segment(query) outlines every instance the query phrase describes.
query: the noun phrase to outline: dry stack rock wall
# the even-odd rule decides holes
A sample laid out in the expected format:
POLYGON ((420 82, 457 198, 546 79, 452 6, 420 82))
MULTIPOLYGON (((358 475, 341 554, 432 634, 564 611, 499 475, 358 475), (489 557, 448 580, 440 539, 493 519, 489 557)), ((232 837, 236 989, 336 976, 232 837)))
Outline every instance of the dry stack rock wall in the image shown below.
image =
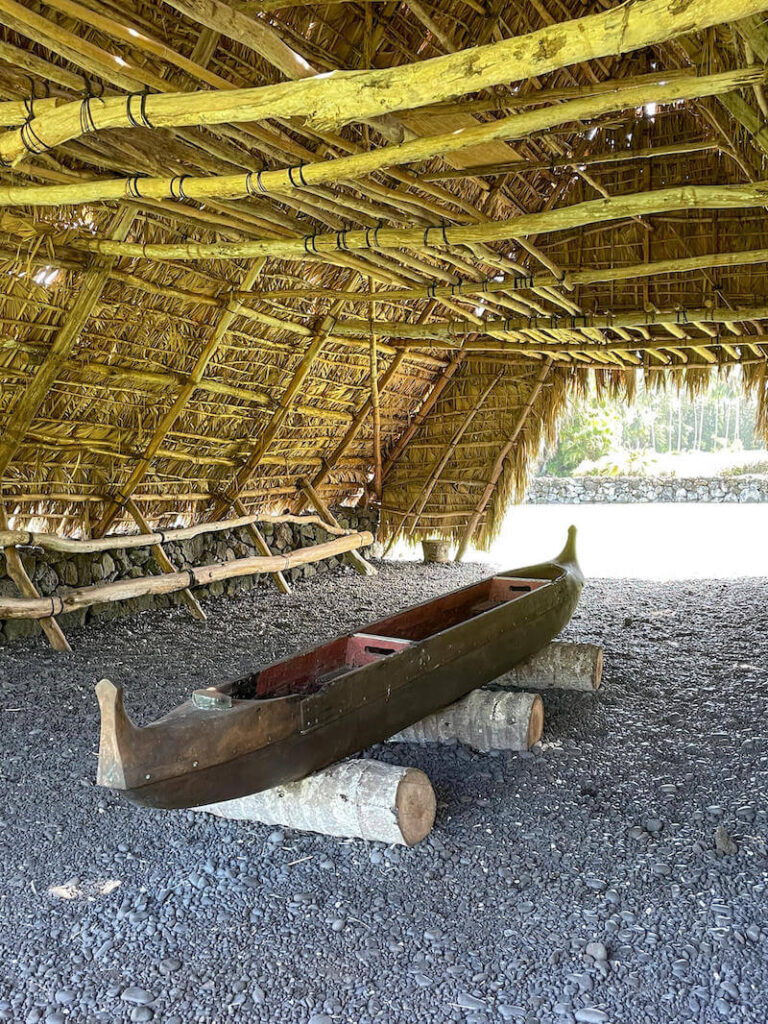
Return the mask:
POLYGON ((573 477, 539 477, 533 480, 526 496, 526 502, 533 504, 562 504, 680 502, 751 503, 768 501, 768 475, 741 475, 730 477, 618 477, 595 476, 573 477))
MULTIPOLYGON (((24 566, 41 596, 48 596, 68 589, 97 583, 162 573, 161 569, 148 546, 98 554, 68 555, 35 548, 19 549, 24 566)), ((181 569, 260 554, 244 528, 218 533, 205 533, 185 541, 165 543, 164 550, 176 568, 181 569)), ((279 554, 335 539, 322 526, 312 523, 262 523, 259 527, 273 554, 279 554)), ((64 630, 83 624, 91 618, 117 618, 150 608, 165 608, 181 604, 178 594, 141 597, 94 607, 59 616, 58 620, 64 630)), ((194 594, 199 598, 231 595, 258 587, 274 587, 267 573, 233 579, 195 588, 194 594)), ((374 509, 340 509, 335 512, 341 526, 356 531, 368 530, 376 536, 379 513, 374 509)), ((39 632, 40 628, 38 621, 20 619, 0 620, 0 643, 39 632)), ((284 571, 284 575, 289 582, 314 576, 342 563, 342 556, 284 571)), ((15 586, 8 576, 3 553, 0 548, 0 595, 19 596, 15 586)), ((370 549, 360 549, 363 556, 372 554, 370 549)))

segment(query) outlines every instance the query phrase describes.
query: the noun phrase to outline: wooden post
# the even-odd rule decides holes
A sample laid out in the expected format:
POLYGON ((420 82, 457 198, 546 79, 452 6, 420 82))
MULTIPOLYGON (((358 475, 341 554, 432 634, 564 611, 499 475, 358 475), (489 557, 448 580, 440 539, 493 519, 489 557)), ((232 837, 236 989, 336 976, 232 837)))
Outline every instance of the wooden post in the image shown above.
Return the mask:
MULTIPOLYGON (((339 527, 338 521, 310 482, 306 480, 300 480, 299 486, 309 501, 324 520, 333 527, 339 527)), ((346 553, 345 560, 362 576, 377 576, 378 570, 363 558, 357 550, 346 553)))
MULTIPOLYGON (((370 352, 370 373, 371 403, 373 426, 374 491, 380 503, 382 495, 382 466, 381 443, 381 420, 378 383, 378 367, 376 334, 373 329, 373 321, 375 317, 375 306, 373 302, 369 308, 370 352)), ((369 291, 374 292, 373 279, 369 277, 369 291)))
POLYGON ((428 777, 418 769, 397 767, 370 760, 348 760, 299 781, 241 798, 197 808, 202 811, 227 819, 254 821, 342 837, 353 837, 390 844, 413 846, 428 835, 434 823, 436 804, 435 794, 428 777))
MULTIPOLYGON (((19 554, 14 546, 8 546, 3 549, 5 557, 8 575, 14 583, 22 597, 31 598, 39 598, 40 594, 30 579, 24 567, 19 554)), ((56 620, 52 616, 39 619, 40 624, 52 648, 60 652, 71 652, 71 647, 56 620)), ((4 531, 8 530, 8 518, 5 508, 0 504, 0 528, 4 531)))
MULTIPOLYGON (((178 592, 181 599, 192 615, 198 620, 205 621, 208 617, 188 587, 178 592)), ((163 549, 161 543, 151 545, 150 550, 164 573, 168 574, 178 572, 163 549)), ((126 503, 126 508, 137 523, 141 532, 146 533, 152 532, 141 512, 133 500, 129 498, 126 503)))
POLYGON ((477 689, 455 703, 425 718, 390 738, 389 742, 438 743, 464 743, 479 751, 501 750, 526 751, 541 739, 544 717, 542 698, 537 694, 477 689))
MULTIPOLYGON (((264 537, 254 522, 246 526, 245 529, 261 555, 270 556, 272 553, 264 537)), ((279 591, 286 596, 291 593, 291 588, 284 576, 282 572, 278 571, 270 574, 270 577, 279 591)), ((237 498, 232 505, 239 516, 246 516, 247 512, 241 499, 237 498)))

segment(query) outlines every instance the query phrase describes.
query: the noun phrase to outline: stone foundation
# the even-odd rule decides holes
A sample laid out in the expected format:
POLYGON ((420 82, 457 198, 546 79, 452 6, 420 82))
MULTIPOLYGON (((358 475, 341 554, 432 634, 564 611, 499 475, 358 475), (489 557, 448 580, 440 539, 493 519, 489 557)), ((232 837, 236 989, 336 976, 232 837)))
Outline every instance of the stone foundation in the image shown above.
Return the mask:
POLYGON ((742 475, 731 477, 688 478, 662 477, 539 477, 533 480, 526 495, 526 502, 532 504, 631 503, 660 502, 716 502, 741 503, 768 502, 768 475, 742 475))
MULTIPOLYGON (((46 596, 95 583, 162 574, 148 546, 119 551, 71 556, 35 548, 19 549, 26 570, 41 595, 46 596)), ((203 534, 185 541, 166 543, 163 548, 176 568, 182 569, 259 554, 244 528, 224 532, 203 534)), ((165 608, 181 605, 179 594, 151 595, 84 609, 56 617, 65 633, 93 618, 106 619, 121 617, 152 608, 165 608)), ((263 523, 259 527, 273 553, 278 554, 332 540, 336 537, 317 524, 263 523)), ((256 574, 193 588, 195 595, 202 599, 234 594, 260 587, 275 587, 268 574, 256 574)), ((376 534, 378 526, 378 510, 340 509, 335 513, 342 527, 376 534)), ((36 620, 0 620, 0 643, 40 632, 40 627, 36 620)), ((343 555, 288 570, 283 574, 289 582, 314 576, 342 563, 343 555)), ((0 595, 19 596, 15 586, 8 577, 3 553, 0 549, 0 595)), ((361 554, 371 556, 371 548, 361 550, 361 554)))

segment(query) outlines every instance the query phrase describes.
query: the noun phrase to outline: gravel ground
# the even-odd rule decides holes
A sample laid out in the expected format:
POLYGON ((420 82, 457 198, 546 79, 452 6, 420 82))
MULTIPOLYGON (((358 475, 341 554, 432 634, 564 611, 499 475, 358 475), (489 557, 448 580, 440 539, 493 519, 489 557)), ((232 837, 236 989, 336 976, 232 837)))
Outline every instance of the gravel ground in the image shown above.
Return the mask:
POLYGON ((259 1022, 303 1024, 522 1020, 530 1024, 566 1022, 764 1024, 768 1017, 768 745, 765 714, 768 691, 768 580, 698 583, 590 582, 566 636, 605 644, 605 685, 596 695, 546 695, 545 742, 532 754, 478 755, 462 748, 377 747, 375 757, 425 769, 438 792, 438 821, 432 836, 413 851, 208 819, 200 814, 139 809, 94 786, 98 721, 92 686, 103 674, 125 686, 129 711, 141 722, 156 718, 190 691, 488 574, 488 567, 393 564, 371 581, 342 570, 298 585, 289 599, 260 590, 211 604, 206 625, 167 611, 93 625, 72 634, 74 655, 52 655, 40 639, 0 647, 0 719, 4 738, 0 774, 0 1019, 22 1022, 259 1022))

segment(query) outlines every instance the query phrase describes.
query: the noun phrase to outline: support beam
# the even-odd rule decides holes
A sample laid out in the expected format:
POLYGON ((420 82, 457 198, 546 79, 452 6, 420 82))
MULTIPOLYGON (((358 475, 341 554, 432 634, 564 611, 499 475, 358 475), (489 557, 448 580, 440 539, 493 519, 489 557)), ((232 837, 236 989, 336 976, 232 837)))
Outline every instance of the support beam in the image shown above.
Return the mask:
MULTIPOLYGON (((0 476, 1 480, 52 386, 71 354, 85 325, 97 306, 114 263, 114 258, 98 258, 86 272, 72 307, 65 315, 43 361, 35 372, 21 397, 12 408, 0 439, 0 476)), ((120 244, 127 235, 135 216, 135 206, 120 209, 112 221, 108 232, 113 244, 120 244)))
MULTIPOLYGON (((338 529, 340 524, 309 481, 304 480, 299 482, 300 487, 307 499, 327 524, 338 529)), ((351 550, 345 555, 345 559, 361 576, 376 576, 379 571, 361 556, 357 550, 351 550)))
POLYGON ((392 451, 387 458, 383 466, 383 479, 385 480, 394 467, 413 436, 424 421, 439 397, 461 364, 464 358, 463 350, 455 356, 435 383, 408 427, 403 433, 392 451))
MULTIPOLYGON (((7 573, 15 585, 21 597, 31 599, 40 599, 40 594, 30 579, 24 567, 18 552, 13 544, 3 547, 7 573)), ((71 648, 63 632, 53 616, 47 616, 39 619, 40 624, 53 650, 60 652, 71 652, 71 648)), ((0 504, 0 531, 9 531, 8 517, 5 508, 0 504)))
MULTIPOLYGON (((575 351, 582 350, 582 339, 586 347, 603 348, 592 339, 578 338, 577 332, 598 330, 645 329, 656 325, 681 329, 702 323, 725 324, 768 319, 768 305, 738 309, 706 307, 659 310, 631 310, 618 313, 533 316, 486 320, 481 332, 473 322, 455 319, 421 324, 410 324, 392 321, 375 321, 355 320, 337 321, 335 331, 340 334, 363 338, 372 328, 376 333, 394 339, 423 340, 429 348, 431 342, 447 342, 450 348, 457 348, 461 340, 480 333, 499 338, 512 333, 545 332, 554 338, 575 339, 577 343, 572 346, 575 351)), ((538 341, 532 341, 529 348, 537 351, 538 341)), ((626 348, 633 348, 632 341, 628 338, 626 348)), ((466 347, 472 348, 469 339, 466 347)))
MULTIPOLYGON (((435 285, 393 289, 376 292, 376 301, 380 303, 393 303, 437 297, 472 297, 483 294, 507 293, 556 287, 560 285, 569 290, 579 286, 598 283, 634 280, 639 277, 696 272, 708 269, 768 263, 768 248, 751 250, 727 251, 696 256, 633 264, 622 267, 609 267, 584 270, 566 269, 564 278, 544 273, 532 275, 507 274, 501 281, 497 276, 476 281, 461 281, 457 284, 441 286, 435 285)), ((246 301, 264 299, 304 299, 308 301, 319 299, 334 299, 348 303, 363 303, 372 301, 367 293, 328 289, 277 288, 237 295, 246 301)))
POLYGON ((147 244, 81 239, 73 241, 73 246, 93 253, 159 261, 195 261, 209 259, 237 259, 267 257, 314 261, 348 251, 370 251, 408 248, 419 252, 434 247, 451 251, 454 247, 524 238, 530 235, 562 231, 629 218, 696 209, 747 209, 768 206, 768 181, 731 185, 689 185, 599 199, 494 222, 435 226, 428 229, 404 229, 351 230, 306 236, 300 239, 242 241, 238 242, 147 244))
MULTIPOLYGON (((271 551, 264 537, 258 528, 255 523, 250 523, 245 528, 251 539, 260 553, 265 556, 271 556, 271 551)), ((291 593, 291 588, 281 571, 270 574, 270 577, 280 593, 287 595, 291 593)), ((235 510, 239 516, 246 516, 247 514, 245 507, 239 498, 233 504, 235 510)))
POLYGON ((223 495, 219 495, 214 501, 210 519, 214 520, 224 515, 246 488, 256 468, 260 463, 291 412, 293 399, 306 379, 314 360, 319 353, 328 336, 324 333, 320 333, 311 341, 282 396, 278 407, 273 414, 267 426, 258 437, 256 446, 251 454, 235 475, 233 482, 223 495))
MULTIPOLYGON (((311 482, 312 489, 316 490, 324 484, 345 454, 368 417, 371 410, 371 400, 370 395, 363 404, 343 437, 330 456, 323 460, 323 465, 311 482)), ((405 353, 399 351, 393 359, 389 367, 382 377, 379 386, 379 391, 383 392, 389 385, 401 366, 405 353)), ((299 502, 299 511, 305 507, 306 494, 299 502)))
POLYGON ((456 561, 460 561, 463 557, 503 471, 506 459, 514 446, 543 387, 552 365, 552 360, 548 360, 541 370, 531 391, 529 398, 516 423, 512 432, 500 451, 492 468, 490 478, 476 507, 463 533, 456 556, 456 561))
MULTIPOLYGON (((204 203, 214 199, 240 199, 254 195, 306 195, 306 189, 318 185, 341 184, 369 176, 375 172, 405 164, 418 164, 438 156, 445 156, 496 141, 511 141, 528 138, 567 124, 587 121, 623 110, 630 110, 651 102, 668 103, 711 96, 734 95, 734 89, 760 84, 765 77, 764 69, 755 67, 703 76, 693 75, 667 80, 662 72, 649 76, 641 83, 626 87, 616 79, 614 91, 512 115, 477 125, 335 158, 283 169, 210 176, 185 176, 184 198, 204 203)), ((0 185, 0 206, 66 205, 122 199, 128 194, 125 177, 49 185, 0 185)), ((176 175, 141 177, 141 198, 159 201, 178 200, 176 175)), ((539 165, 520 161, 498 168, 477 168, 478 173, 503 173, 533 169, 539 165)), ((435 174, 412 180, 417 187, 436 180, 435 174)), ((471 172, 459 170, 438 177, 463 177, 471 172)), ((583 161, 569 161, 561 166, 582 165, 583 161)), ((618 161, 633 154, 624 152, 614 158, 618 161)), ((698 144, 715 149, 715 143, 698 144)), ((448 202, 457 198, 447 194, 448 202)), ((680 146, 666 148, 680 151, 680 146)))
MULTIPOLYGON (((189 94, 151 94, 145 104, 145 117, 154 127, 172 127, 285 118, 306 118, 311 125, 328 128, 446 100, 507 82, 535 77, 573 64, 628 52, 762 12, 768 5, 765 0, 689 0, 684 5, 674 0, 642 0, 636 3, 547 27, 532 33, 405 66, 358 72, 341 72, 261 88, 189 94)), ((35 130, 40 147, 49 149, 84 134, 79 100, 35 118, 35 130)), ((107 97, 93 108, 93 130, 136 127, 124 97, 107 97)), ((11 131, 0 140, 0 159, 15 165, 30 152, 19 132, 11 131)))
MULTIPOLYGON (((208 367, 241 309, 241 302, 232 298, 219 319, 210 339, 201 352, 187 381, 180 389, 176 398, 157 426, 138 464, 125 483, 121 485, 119 501, 112 501, 108 504, 100 521, 93 531, 97 537, 105 534, 120 511, 121 503, 131 497, 139 483, 143 480, 157 451, 198 388, 208 367)), ((259 277, 265 261, 260 258, 245 274, 242 284, 243 290, 248 291, 259 277)))
MULTIPOLYGON (((188 587, 178 592, 182 601, 194 618, 204 622, 207 618, 206 614, 188 587)), ((151 546, 150 550, 164 573, 169 574, 178 572, 164 551, 162 545, 158 543, 151 546)), ((148 533, 153 532, 136 504, 131 498, 126 503, 126 508, 137 524, 142 533, 148 533)))
POLYGON ((295 370, 289 383, 282 395, 278 406, 267 425, 258 437, 256 446, 244 464, 240 468, 225 495, 216 498, 211 515, 213 521, 225 514, 234 502, 242 493, 260 462, 287 419, 294 406, 294 399, 305 382, 314 361, 327 341, 335 323, 336 314, 340 311, 340 304, 335 304, 323 321, 318 332, 313 338, 295 370))

